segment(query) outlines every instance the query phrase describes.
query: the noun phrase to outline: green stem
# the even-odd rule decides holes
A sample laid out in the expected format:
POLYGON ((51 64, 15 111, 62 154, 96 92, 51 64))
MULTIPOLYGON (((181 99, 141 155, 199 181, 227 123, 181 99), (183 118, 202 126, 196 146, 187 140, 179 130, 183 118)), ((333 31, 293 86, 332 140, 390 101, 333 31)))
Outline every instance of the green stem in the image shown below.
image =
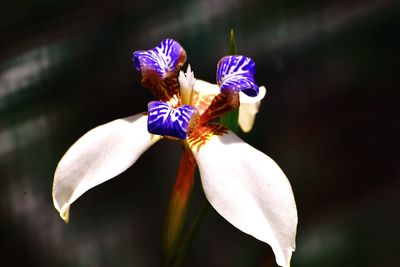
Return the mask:
POLYGON ((178 250, 177 256, 172 267, 178 267, 182 266, 182 263, 185 255, 186 255, 189 248, 192 243, 196 233, 197 233, 201 223, 210 209, 211 205, 209 203, 205 198, 204 200, 202 206, 200 210, 192 224, 181 244, 178 250))

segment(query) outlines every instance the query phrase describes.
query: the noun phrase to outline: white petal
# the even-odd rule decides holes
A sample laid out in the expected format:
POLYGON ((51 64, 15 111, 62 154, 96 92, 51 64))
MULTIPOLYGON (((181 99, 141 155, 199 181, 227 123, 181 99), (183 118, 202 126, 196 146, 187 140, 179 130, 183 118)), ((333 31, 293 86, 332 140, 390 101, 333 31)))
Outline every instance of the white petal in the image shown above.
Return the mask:
POLYGON ((71 146, 59 163, 55 172, 53 187, 53 202, 61 217, 67 222, 69 218, 69 208, 72 203, 85 192, 97 185, 106 181, 116 176, 124 171, 132 165, 140 156, 145 151, 161 137, 147 133, 147 115, 139 114, 122 119, 118 119, 90 130, 71 146))
POLYGON ((218 85, 217 84, 213 84, 202 80, 196 79, 194 85, 194 90, 205 94, 211 94, 216 95, 220 93, 220 89, 218 85))
POLYGON ((192 105, 198 110, 200 115, 204 113, 204 111, 208 108, 214 97, 220 93, 220 90, 218 85, 209 83, 201 80, 196 79, 194 85, 192 96, 192 105))
POLYGON ((266 88, 264 86, 260 86, 262 87, 259 87, 259 94, 255 97, 250 97, 241 92, 240 91, 239 97, 240 95, 240 101, 239 114, 238 123, 243 132, 248 133, 246 132, 250 132, 254 124, 256 114, 258 113, 259 108, 261 100, 265 97, 266 92, 266 88))
POLYGON ((259 89, 259 93, 257 96, 253 97, 248 96, 242 92, 239 92, 240 98, 240 104, 249 104, 259 102, 264 98, 266 94, 266 90, 265 86, 260 86, 259 89))
POLYGON ((295 249, 295 239, 297 223, 297 211, 292 189, 285 175, 276 163, 269 157, 244 142, 232 132, 228 131, 228 133, 221 136, 214 136, 198 149, 194 148, 193 151, 199 167, 203 188, 207 198, 215 209, 227 220, 236 227, 246 233, 251 235, 260 240, 269 244, 273 249, 278 265, 283 266, 289 266, 292 253, 295 249))

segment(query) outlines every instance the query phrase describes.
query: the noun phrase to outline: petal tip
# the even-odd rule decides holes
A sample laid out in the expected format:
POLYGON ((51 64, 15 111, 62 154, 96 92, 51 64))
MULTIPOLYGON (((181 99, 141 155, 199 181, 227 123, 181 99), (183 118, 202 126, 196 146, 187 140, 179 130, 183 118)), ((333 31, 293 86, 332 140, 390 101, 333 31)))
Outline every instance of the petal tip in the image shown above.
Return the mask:
POLYGON ((200 172, 200 176, 205 194, 207 198, 218 213, 234 226, 240 230, 271 246, 274 253, 277 264, 283 267, 288 267, 295 245, 295 239, 297 224, 297 212, 293 192, 285 174, 273 160, 263 153, 247 144, 229 130, 228 133, 214 138, 209 141, 199 150, 193 150, 200 172))
POLYGON ((66 204, 64 204, 60 211, 60 216, 64 221, 67 225, 69 221, 69 214, 70 206, 67 202, 66 204))

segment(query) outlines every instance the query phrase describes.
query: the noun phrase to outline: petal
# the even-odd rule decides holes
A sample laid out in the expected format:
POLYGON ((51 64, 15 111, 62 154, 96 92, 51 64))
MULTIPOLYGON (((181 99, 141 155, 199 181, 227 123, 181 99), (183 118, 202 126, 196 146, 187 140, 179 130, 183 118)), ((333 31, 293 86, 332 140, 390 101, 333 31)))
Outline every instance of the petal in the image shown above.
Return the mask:
POLYGON ((240 101, 239 114, 238 123, 243 132, 248 133, 246 132, 250 132, 254 124, 256 114, 258 113, 259 108, 261 100, 265 97, 266 91, 266 87, 262 86, 258 88, 260 93, 255 97, 250 97, 241 92, 240 91, 239 97, 240 95, 240 101))
POLYGON ((255 72, 255 65, 254 61, 250 58, 245 56, 225 56, 218 62, 217 69, 217 82, 221 89, 221 92, 230 91, 237 92, 241 91, 250 96, 257 96, 258 92, 258 86, 256 85, 254 76, 255 72))
POLYGON ((247 95, 242 92, 239 93, 240 97, 240 104, 251 104, 259 102, 264 99, 264 98, 266 94, 266 90, 265 86, 260 86, 259 89, 259 93, 257 96, 253 97, 247 95))
POLYGON ((214 84, 201 80, 196 79, 195 81, 194 88, 195 91, 202 94, 209 94, 216 95, 220 93, 220 89, 218 85, 214 84))
POLYGON ((216 118, 220 117, 221 115, 234 109, 235 109, 239 108, 240 104, 239 99, 239 93, 230 91, 229 91, 225 93, 221 93, 214 97, 207 109, 204 112, 200 117, 199 122, 199 124, 205 124, 216 118))
POLYGON ((133 62, 136 69, 142 73, 142 85, 152 91, 159 100, 168 101, 175 95, 179 95, 179 84, 177 76, 179 70, 186 60, 186 52, 179 43, 172 39, 165 39, 156 47, 149 50, 135 51, 133 54, 133 62))
POLYGON ((148 104, 148 132, 159 135, 172 137, 184 140, 191 131, 196 126, 198 118, 198 114, 197 110, 193 107, 188 105, 179 106, 178 108, 174 108, 168 105, 167 103, 159 101, 153 101, 148 104))
POLYGON ((220 93, 220 89, 218 85, 209 83, 201 80, 195 80, 194 89, 192 95, 192 105, 198 110, 200 115, 204 113, 204 111, 208 108, 215 96, 216 96, 220 93))
POLYGON ((55 208, 60 212, 60 215, 67 223, 69 218, 69 208, 72 203, 84 193, 95 186, 104 182, 116 176, 124 171, 134 163, 140 156, 145 151, 161 137, 148 133, 147 128, 147 116, 142 113, 122 119, 118 119, 90 130, 71 146, 59 163, 55 172, 53 187, 53 200, 55 208))
POLYGON ((276 163, 269 157, 244 142, 229 130, 226 134, 215 135, 200 147, 193 147, 192 149, 199 167, 202 184, 207 198, 215 209, 227 220, 236 227, 246 233, 251 235, 260 240, 269 244, 273 249, 278 265, 283 266, 289 266, 292 253, 295 249, 295 238, 297 222, 297 211, 292 189, 285 175, 276 163))
POLYGON ((201 116, 200 119, 200 123, 203 124, 208 122, 214 119, 231 110, 239 107, 239 95, 237 92, 229 91, 222 93, 218 85, 213 84, 200 80, 196 80, 194 88, 193 101, 193 105, 198 109, 201 116))

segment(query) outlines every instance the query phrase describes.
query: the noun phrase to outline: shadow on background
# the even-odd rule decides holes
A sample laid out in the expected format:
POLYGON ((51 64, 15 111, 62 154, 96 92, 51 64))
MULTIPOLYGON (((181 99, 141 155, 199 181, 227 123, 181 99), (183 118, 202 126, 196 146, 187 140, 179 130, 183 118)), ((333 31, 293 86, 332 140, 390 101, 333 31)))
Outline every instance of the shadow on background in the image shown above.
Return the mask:
MULTIPOLYGON (((400 5, 394 1, 267 1, 215 0, 167 2, 163 1, 34 1, 15 0, 0 3, 0 225, 1 266, 158 266, 162 226, 169 195, 178 165, 180 147, 177 143, 165 141, 155 145, 130 169, 116 178, 88 192, 72 207, 70 224, 65 225, 53 207, 51 196, 52 176, 58 161, 70 145, 85 132, 100 124, 144 111, 152 96, 140 86, 140 77, 131 64, 132 51, 154 47, 164 38, 171 37, 179 41, 185 49, 196 77, 214 82, 217 61, 228 51, 229 29, 235 28, 239 52, 251 57, 257 62, 257 82, 268 89, 253 131, 241 137, 276 160, 291 180, 299 211, 297 250, 293 257, 292 266, 395 266, 399 261, 400 188, 398 150, 399 124, 398 93, 400 58, 400 5)), ((188 256, 185 266, 274 266, 273 255, 268 246, 238 231, 212 210, 205 220, 188 256)), ((195 214, 203 195, 197 178, 191 214, 195 214)))

